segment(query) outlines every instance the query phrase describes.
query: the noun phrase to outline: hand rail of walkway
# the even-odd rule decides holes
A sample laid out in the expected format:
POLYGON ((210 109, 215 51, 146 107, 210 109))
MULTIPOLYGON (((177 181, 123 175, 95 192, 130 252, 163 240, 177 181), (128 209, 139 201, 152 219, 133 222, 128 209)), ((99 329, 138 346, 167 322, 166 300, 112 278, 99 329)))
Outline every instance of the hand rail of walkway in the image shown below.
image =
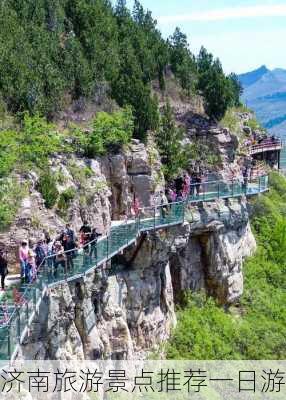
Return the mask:
POLYGON ((139 215, 116 226, 112 226, 108 235, 89 243, 82 248, 60 253, 65 255, 62 260, 55 254, 45 258, 39 268, 37 278, 32 284, 22 285, 19 290, 22 298, 21 304, 15 306, 9 317, 9 320, 0 327, 0 359, 7 360, 13 359, 17 353, 19 344, 23 342, 28 333, 35 316, 38 311, 43 298, 50 288, 63 283, 72 281, 82 278, 119 253, 136 241, 142 232, 155 230, 181 224, 185 221, 185 213, 188 209, 188 205, 215 200, 255 195, 268 191, 268 176, 262 176, 251 182, 229 181, 215 181, 192 184, 190 194, 186 200, 178 202, 164 204, 157 206, 141 209, 139 215))
POLYGON ((277 138, 277 139, 272 140, 271 138, 259 144, 251 145, 250 150, 250 154, 258 153, 262 150, 269 150, 273 149, 274 150, 278 150, 282 148, 283 146, 282 140, 277 138))

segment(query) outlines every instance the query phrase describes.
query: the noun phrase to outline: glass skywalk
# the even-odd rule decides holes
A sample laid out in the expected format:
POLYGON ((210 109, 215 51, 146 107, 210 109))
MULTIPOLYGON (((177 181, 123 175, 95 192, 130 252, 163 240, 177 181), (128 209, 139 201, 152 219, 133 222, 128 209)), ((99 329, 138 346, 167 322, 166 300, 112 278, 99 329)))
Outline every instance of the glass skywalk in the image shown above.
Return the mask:
POLYGON ((0 359, 9 360, 15 356, 19 345, 25 338, 37 312, 40 304, 48 289, 65 282, 74 281, 83 277, 135 242, 142 232, 164 228, 184 223, 186 209, 196 203, 243 196, 257 195, 268 190, 268 176, 263 176, 252 182, 245 184, 243 182, 233 181, 228 182, 220 181, 202 183, 199 187, 195 184, 191 191, 192 195, 185 201, 165 205, 142 209, 138 217, 112 226, 108 235, 98 240, 97 244, 91 243, 85 248, 78 250, 73 260, 73 268, 59 266, 55 268, 53 261, 49 258, 45 259, 39 270, 36 282, 28 285, 22 285, 16 289, 19 293, 17 305, 8 301, 1 304, 0 317, 0 359), (90 257, 90 246, 95 246, 96 250, 90 257))

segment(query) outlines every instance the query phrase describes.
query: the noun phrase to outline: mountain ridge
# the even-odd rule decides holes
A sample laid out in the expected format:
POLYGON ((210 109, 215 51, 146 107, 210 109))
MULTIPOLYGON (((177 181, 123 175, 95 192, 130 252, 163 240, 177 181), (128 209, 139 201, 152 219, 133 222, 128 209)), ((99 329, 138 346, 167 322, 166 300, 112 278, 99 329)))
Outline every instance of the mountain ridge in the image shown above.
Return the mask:
POLYGON ((263 65, 255 70, 239 75, 238 77, 244 89, 242 100, 249 107, 255 111, 259 120, 265 128, 269 129, 270 133, 282 136, 286 136, 285 123, 286 95, 286 69, 280 68, 276 68, 272 70, 268 69, 265 65, 263 65))

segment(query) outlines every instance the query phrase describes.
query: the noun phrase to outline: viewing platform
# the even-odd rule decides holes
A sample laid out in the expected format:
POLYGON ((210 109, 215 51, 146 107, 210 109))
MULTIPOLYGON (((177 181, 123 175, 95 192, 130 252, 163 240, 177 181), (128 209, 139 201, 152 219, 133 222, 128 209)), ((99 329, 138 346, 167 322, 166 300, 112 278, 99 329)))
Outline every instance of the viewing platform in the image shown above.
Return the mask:
POLYGON ((250 182, 230 181, 215 181, 192 185, 191 192, 188 198, 184 201, 141 209, 139 215, 130 220, 123 221, 112 226, 108 235, 99 239, 97 243, 91 242, 83 248, 75 250, 74 264, 73 268, 54 267, 53 259, 54 255, 46 258, 42 263, 38 271, 37 279, 31 284, 22 284, 17 287, 17 300, 13 302, 12 291, 7 294, 7 301, 2 302, 0 314, 0 359, 5 360, 14 359, 17 355, 19 347, 29 333, 31 325, 38 312, 42 300, 48 293, 49 289, 67 282, 75 281, 84 277, 137 241, 142 233, 166 228, 185 223, 185 212, 187 208, 200 202, 208 202, 220 199, 236 198, 255 195, 266 192, 268 188, 268 176, 262 176, 250 182))
POLYGON ((283 145, 282 140, 279 138, 267 138, 260 143, 253 145, 250 146, 249 153, 251 155, 253 155, 261 153, 275 151, 279 151, 282 149, 283 145))

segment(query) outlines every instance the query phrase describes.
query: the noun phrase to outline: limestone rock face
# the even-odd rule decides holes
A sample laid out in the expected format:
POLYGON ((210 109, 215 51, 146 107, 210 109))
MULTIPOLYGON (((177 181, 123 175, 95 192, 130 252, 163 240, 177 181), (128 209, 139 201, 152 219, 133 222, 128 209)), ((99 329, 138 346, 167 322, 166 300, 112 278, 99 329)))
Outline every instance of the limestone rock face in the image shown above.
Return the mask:
POLYGON ((243 278, 242 267, 244 259, 253 254, 256 248, 256 243, 250 228, 246 204, 243 202, 231 201, 226 205, 222 202, 218 202, 207 208, 202 208, 187 214, 190 226, 190 233, 182 244, 182 240, 175 248, 171 258, 171 268, 175 298, 179 300, 181 292, 188 289, 193 290, 205 289, 211 295, 218 299, 221 304, 229 304, 237 301, 243 293, 243 278))
POLYGON ((230 304, 236 302, 242 294, 243 288, 242 264, 245 257, 251 255, 255 249, 256 244, 249 225, 246 203, 237 201, 228 202, 221 201, 189 209, 186 214, 186 220, 184 224, 142 235, 139 240, 114 259, 111 264, 104 265, 86 277, 51 290, 42 303, 40 313, 32 328, 32 334, 22 346, 21 358, 30 358, 67 359, 133 359, 144 358, 149 351, 157 348, 169 338, 172 329, 176 324, 174 306, 186 290, 196 291, 203 289, 218 300, 221 304, 230 304))
POLYGON ((33 171, 19 179, 29 185, 29 194, 23 200, 14 222, 7 231, 0 234, 0 245, 6 248, 12 272, 18 272, 18 247, 23 239, 29 240, 33 246, 42 237, 45 231, 49 233, 51 237, 55 237, 64 227, 66 222, 70 222, 73 229, 77 232, 85 219, 103 234, 108 232, 111 224, 111 220, 119 220, 131 214, 134 195, 138 199, 141 207, 153 205, 158 194, 163 189, 165 184, 161 169, 160 159, 157 151, 152 143, 146 147, 137 140, 133 140, 129 148, 124 152, 94 159, 86 159, 76 156, 56 155, 50 159, 50 169, 59 193, 58 201, 52 209, 47 209, 43 198, 38 189, 39 176, 33 171), (61 201, 68 196, 68 200, 61 201))
POLYGON ((112 214, 112 219, 116 220, 121 219, 126 215, 130 215, 132 209, 132 205, 135 197, 137 198, 141 207, 146 207, 155 204, 158 193, 164 189, 165 183, 162 172, 162 168, 159 155, 154 143, 150 140, 147 146, 145 146, 137 140, 133 139, 131 144, 126 151, 116 155, 110 155, 101 160, 102 172, 105 176, 109 185, 112 194, 110 198, 112 214))
POLYGON ((125 254, 114 268, 106 266, 89 275, 85 280, 63 285, 57 289, 53 289, 42 303, 40 313, 32 328, 33 333, 22 346, 21 353, 21 358, 36 357, 52 359, 129 359, 145 357, 146 351, 156 348, 170 336, 171 328, 176 324, 171 276, 169 266, 168 253, 163 240, 157 237, 145 238, 136 260, 129 265, 130 259, 137 248, 132 248, 125 254))

